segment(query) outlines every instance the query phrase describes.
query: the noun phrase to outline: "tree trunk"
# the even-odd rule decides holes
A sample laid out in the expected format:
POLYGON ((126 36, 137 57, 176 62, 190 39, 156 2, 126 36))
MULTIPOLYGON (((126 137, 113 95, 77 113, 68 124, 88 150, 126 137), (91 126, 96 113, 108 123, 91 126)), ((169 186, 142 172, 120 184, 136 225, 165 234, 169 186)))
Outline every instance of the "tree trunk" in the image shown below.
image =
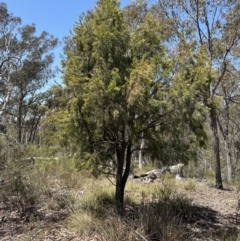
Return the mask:
POLYGON ((22 102, 20 99, 19 103, 18 116, 18 140, 20 144, 22 140, 22 102))
POLYGON ((230 182, 231 184, 233 175, 232 160, 231 150, 230 146, 228 132, 228 128, 227 128, 225 133, 223 129, 223 128, 218 118, 218 122, 220 130, 222 134, 224 140, 226 156, 227 168, 227 178, 229 184, 230 182))
POLYGON ((232 178, 233 174, 231 173, 233 173, 232 168, 232 160, 231 155, 229 142, 228 140, 224 140, 225 146, 226 155, 227 165, 227 170, 228 176, 227 174, 228 183, 231 183, 232 182, 232 178))
POLYGON ((216 188, 219 189, 223 189, 222 179, 221 174, 220 154, 219 138, 217 124, 217 118, 215 113, 211 113, 211 126, 214 138, 214 149, 215 167, 215 172, 216 188))
MULTIPOLYGON (((5 97, 3 97, 3 101, 0 112, 0 117, 2 121, 2 119, 3 115, 6 110, 8 107, 8 106, 10 99, 13 88, 13 85, 12 87, 8 87, 7 91, 5 92, 7 92, 5 97)), ((7 80, 6 82, 7 87, 10 81, 10 74, 8 74, 7 80)))
POLYGON ((124 202, 124 187, 122 177, 117 174, 116 181, 116 190, 115 195, 116 207, 118 215, 123 216, 124 210, 123 204, 124 202))
MULTIPOLYGON (((33 128, 32 126, 33 131, 32 140, 31 138, 31 143, 35 143, 34 142, 36 138, 36 134, 38 130, 39 132, 39 124, 41 119, 41 115, 40 114, 36 122, 37 123, 33 123, 33 128)), ((38 145, 41 146, 40 135, 39 136, 38 145)))
POLYGON ((139 169, 142 170, 143 166, 143 162, 144 160, 143 157, 144 159, 143 154, 143 150, 145 143, 145 139, 143 138, 143 134, 142 136, 141 143, 139 153, 139 169))
POLYGON ((18 140, 20 144, 23 140, 22 132, 23 126, 22 126, 23 110, 23 102, 24 96, 22 93, 19 99, 18 114, 17 120, 18 130, 18 140))
POLYGON ((227 177, 228 183, 230 183, 232 182, 233 174, 232 160, 231 149, 229 138, 229 119, 230 121, 229 112, 229 104, 226 100, 225 104, 226 102, 226 127, 224 130, 218 117, 217 121, 219 126, 219 128, 222 134, 224 140, 226 156, 227 168, 227 177))
POLYGON ((128 177, 130 172, 131 156, 131 144, 128 144, 127 147, 126 160, 125 157, 126 144, 124 143, 123 142, 121 148, 118 147, 116 150, 117 154, 117 166, 116 185, 116 190, 115 195, 116 207, 118 214, 118 215, 123 216, 124 210, 124 191, 127 180, 128 177), (125 164, 125 170, 123 174, 124 162, 125 164))

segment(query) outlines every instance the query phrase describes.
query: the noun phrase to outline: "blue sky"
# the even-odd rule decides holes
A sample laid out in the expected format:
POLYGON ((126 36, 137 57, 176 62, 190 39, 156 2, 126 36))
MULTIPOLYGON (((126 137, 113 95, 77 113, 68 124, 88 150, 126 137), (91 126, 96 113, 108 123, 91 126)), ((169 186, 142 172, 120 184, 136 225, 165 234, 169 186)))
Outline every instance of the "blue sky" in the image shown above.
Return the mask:
MULTIPOLYGON (((77 21, 80 14, 94 8, 95 4, 97 0, 8 0, 2 1, 7 4, 9 12, 13 13, 13 15, 21 17, 23 24, 30 24, 35 23, 38 34, 39 32, 46 31, 56 37, 61 41, 64 36, 68 36, 70 32, 73 28, 74 23, 77 21)), ((59 56, 62 52, 62 44, 56 48, 55 53, 55 61, 54 65, 60 67, 60 58, 59 56)), ((131 0, 121 0, 121 6, 123 7, 129 4, 131 0)), ((59 81, 60 76, 59 75, 55 79, 59 81)))

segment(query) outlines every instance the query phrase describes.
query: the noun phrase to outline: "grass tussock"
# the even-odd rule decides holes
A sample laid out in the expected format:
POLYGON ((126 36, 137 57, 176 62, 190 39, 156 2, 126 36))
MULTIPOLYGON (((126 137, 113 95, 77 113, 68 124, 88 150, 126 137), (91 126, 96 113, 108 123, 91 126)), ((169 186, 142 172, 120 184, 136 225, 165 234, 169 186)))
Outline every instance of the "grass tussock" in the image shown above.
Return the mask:
POLYGON ((191 180, 187 180, 185 184, 184 182, 184 189, 188 191, 196 191, 197 186, 197 182, 195 180, 189 179, 191 180))
POLYGON ((159 182, 154 185, 141 185, 133 182, 128 184, 125 200, 125 214, 123 218, 121 218, 115 213, 114 198, 114 190, 106 188, 88 194, 79 202, 78 202, 69 219, 68 226, 71 229, 79 233, 81 237, 90 237, 97 234, 100 240, 127 240, 131 241, 136 240, 161 240, 166 241, 189 240, 189 236, 186 228, 184 228, 181 224, 183 220, 190 216, 191 204, 189 200, 172 193, 171 188, 172 182, 166 182, 161 187, 159 182), (137 185, 142 187, 142 191, 140 187, 137 190, 137 185), (136 193, 139 195, 130 195, 136 193))

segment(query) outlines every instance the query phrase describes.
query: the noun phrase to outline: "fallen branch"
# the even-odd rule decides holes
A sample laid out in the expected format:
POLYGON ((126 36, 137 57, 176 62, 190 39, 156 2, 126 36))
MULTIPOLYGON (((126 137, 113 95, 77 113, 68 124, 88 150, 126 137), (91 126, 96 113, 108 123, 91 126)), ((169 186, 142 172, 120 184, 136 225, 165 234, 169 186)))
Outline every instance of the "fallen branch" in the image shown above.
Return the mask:
POLYGON ((144 241, 148 241, 145 237, 140 234, 139 232, 135 231, 135 233, 141 237, 144 241))

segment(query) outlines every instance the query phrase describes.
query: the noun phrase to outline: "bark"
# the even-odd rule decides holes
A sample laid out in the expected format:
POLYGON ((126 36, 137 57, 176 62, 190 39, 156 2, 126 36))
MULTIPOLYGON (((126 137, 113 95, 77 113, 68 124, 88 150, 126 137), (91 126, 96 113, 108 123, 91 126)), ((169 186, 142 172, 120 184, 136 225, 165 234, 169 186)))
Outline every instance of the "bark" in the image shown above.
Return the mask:
POLYGON ((115 195, 116 207, 118 215, 122 216, 124 212, 124 206, 123 208, 124 198, 124 187, 122 177, 118 174, 117 173, 116 186, 116 191, 115 195))
MULTIPOLYGON (((31 143, 35 143, 34 142, 36 138, 36 134, 39 127, 39 124, 41 119, 41 115, 40 114, 35 124, 35 126, 33 122, 33 126, 31 132, 32 134, 31 139, 31 143), (33 134, 32 132, 33 130, 33 134)), ((41 146, 40 135, 39 138, 38 142, 39 146, 41 146)))
POLYGON ((233 174, 232 167, 232 160, 231 156, 230 145, 228 140, 224 140, 226 153, 227 166, 227 170, 228 176, 227 174, 228 182, 231 183, 232 181, 233 174))
POLYGON ((218 131, 217 118, 215 114, 211 113, 211 126, 214 138, 214 149, 215 167, 215 174, 216 188, 219 189, 223 189, 222 179, 221 174, 220 154, 219 138, 218 131))
POLYGON ((130 172, 131 156, 131 144, 125 145, 127 144, 123 143, 122 144, 121 148, 118 147, 116 151, 117 151, 117 166, 116 185, 116 190, 115 195, 116 207, 118 214, 118 215, 123 216, 124 210, 124 192, 126 183, 130 172), (125 170, 123 174, 124 165, 125 163, 125 170), (125 152, 127 151, 126 156, 126 160, 125 157, 125 152))
POLYGON ((228 125, 229 115, 227 121, 227 126, 225 132, 222 125, 221 124, 219 119, 217 119, 219 127, 223 137, 224 141, 226 155, 227 167, 227 179, 230 184, 232 181, 233 176, 232 159, 230 143, 229 138, 228 129, 228 125))
MULTIPOLYGON (((4 113, 8 107, 8 106, 12 92, 13 88, 13 86, 9 87, 8 87, 6 95, 4 98, 4 99, 1 110, 0 111, 0 118, 2 118, 4 114, 4 113)), ((7 84, 9 84, 10 80, 10 73, 7 78, 7 84)))
POLYGON ((23 103, 22 101, 22 97, 19 101, 18 114, 18 140, 20 144, 22 141, 22 107, 23 109, 22 105, 23 103))
POLYGON ((142 136, 141 143, 139 153, 139 169, 142 170, 143 166, 143 160, 144 162, 143 157, 143 150, 145 143, 145 139, 143 138, 143 134, 142 136))

